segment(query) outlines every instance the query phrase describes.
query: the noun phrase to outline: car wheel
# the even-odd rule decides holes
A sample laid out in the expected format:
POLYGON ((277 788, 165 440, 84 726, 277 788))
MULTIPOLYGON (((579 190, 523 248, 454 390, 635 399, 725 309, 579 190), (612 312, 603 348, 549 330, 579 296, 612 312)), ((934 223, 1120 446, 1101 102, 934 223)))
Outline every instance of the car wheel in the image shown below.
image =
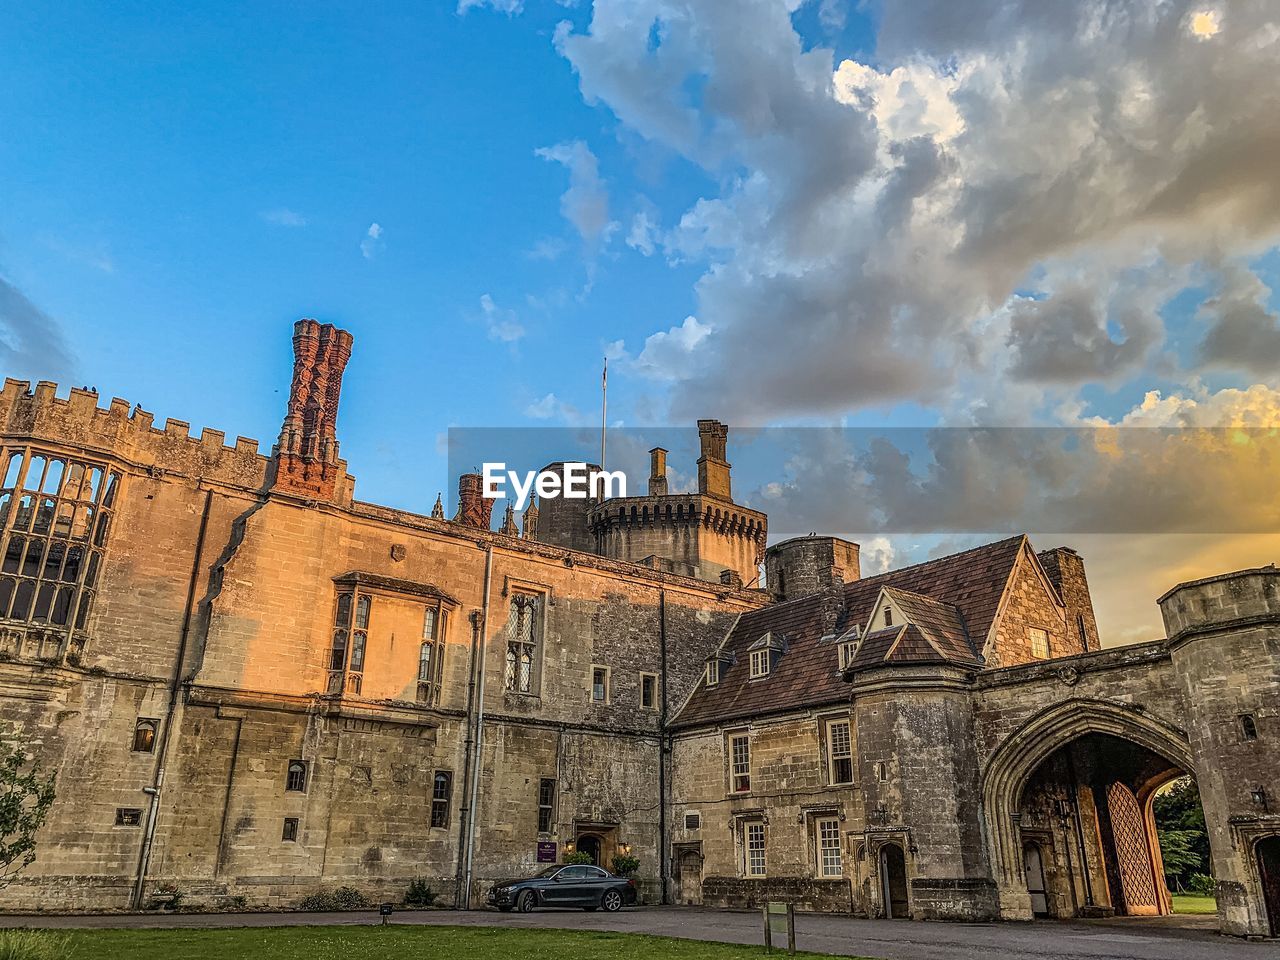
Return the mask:
POLYGON ((524 913, 532 912, 535 906, 535 899, 532 891, 526 890, 521 893, 518 898, 515 906, 518 911, 524 913))
POLYGON ((623 905, 623 897, 620 891, 612 889, 605 892, 601 901, 601 906, 608 912, 615 912, 621 909, 623 905))

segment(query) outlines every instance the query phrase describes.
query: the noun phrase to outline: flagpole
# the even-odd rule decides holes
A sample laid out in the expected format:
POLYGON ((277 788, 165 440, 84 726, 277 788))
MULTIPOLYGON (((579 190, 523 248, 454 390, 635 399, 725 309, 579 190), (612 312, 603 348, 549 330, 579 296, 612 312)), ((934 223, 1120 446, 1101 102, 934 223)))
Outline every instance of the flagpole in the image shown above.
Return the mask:
POLYGON ((602 470, 605 468, 606 444, 607 409, 607 357, 605 357, 602 372, 602 414, 600 454, 600 466, 602 470))

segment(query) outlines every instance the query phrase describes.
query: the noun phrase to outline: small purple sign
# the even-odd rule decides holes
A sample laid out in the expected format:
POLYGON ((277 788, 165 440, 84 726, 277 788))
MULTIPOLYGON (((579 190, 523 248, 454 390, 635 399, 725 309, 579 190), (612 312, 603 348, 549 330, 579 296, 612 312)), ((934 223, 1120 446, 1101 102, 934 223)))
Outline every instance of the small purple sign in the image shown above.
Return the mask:
POLYGON ((537 844, 537 863, 555 863, 557 860, 557 843, 554 841, 539 841, 537 844))

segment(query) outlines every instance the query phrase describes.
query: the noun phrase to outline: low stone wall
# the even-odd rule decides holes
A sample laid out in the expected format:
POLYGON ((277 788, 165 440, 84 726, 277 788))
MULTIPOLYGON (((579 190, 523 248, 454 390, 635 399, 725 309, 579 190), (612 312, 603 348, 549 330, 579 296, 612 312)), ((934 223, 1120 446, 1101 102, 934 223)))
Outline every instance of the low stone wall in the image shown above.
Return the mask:
POLYGON ((911 893, 911 915, 913 919, 971 922, 993 920, 1000 916, 998 890, 993 880, 979 878, 915 878, 910 881, 911 893))
POLYGON ((756 909, 770 901, 792 903, 798 910, 829 913, 855 913, 850 885, 846 880, 819 880, 802 877, 784 877, 751 879, 711 876, 702 881, 702 905, 707 906, 734 909, 756 909))

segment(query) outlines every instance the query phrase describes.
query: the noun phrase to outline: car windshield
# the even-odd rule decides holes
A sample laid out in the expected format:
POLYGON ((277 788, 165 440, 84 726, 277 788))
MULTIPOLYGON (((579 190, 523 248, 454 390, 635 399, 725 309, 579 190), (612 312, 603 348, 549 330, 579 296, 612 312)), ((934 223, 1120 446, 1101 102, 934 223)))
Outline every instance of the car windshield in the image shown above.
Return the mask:
POLYGON ((563 868, 560 866, 553 866, 545 869, 537 875, 537 878, 551 878, 563 868))

